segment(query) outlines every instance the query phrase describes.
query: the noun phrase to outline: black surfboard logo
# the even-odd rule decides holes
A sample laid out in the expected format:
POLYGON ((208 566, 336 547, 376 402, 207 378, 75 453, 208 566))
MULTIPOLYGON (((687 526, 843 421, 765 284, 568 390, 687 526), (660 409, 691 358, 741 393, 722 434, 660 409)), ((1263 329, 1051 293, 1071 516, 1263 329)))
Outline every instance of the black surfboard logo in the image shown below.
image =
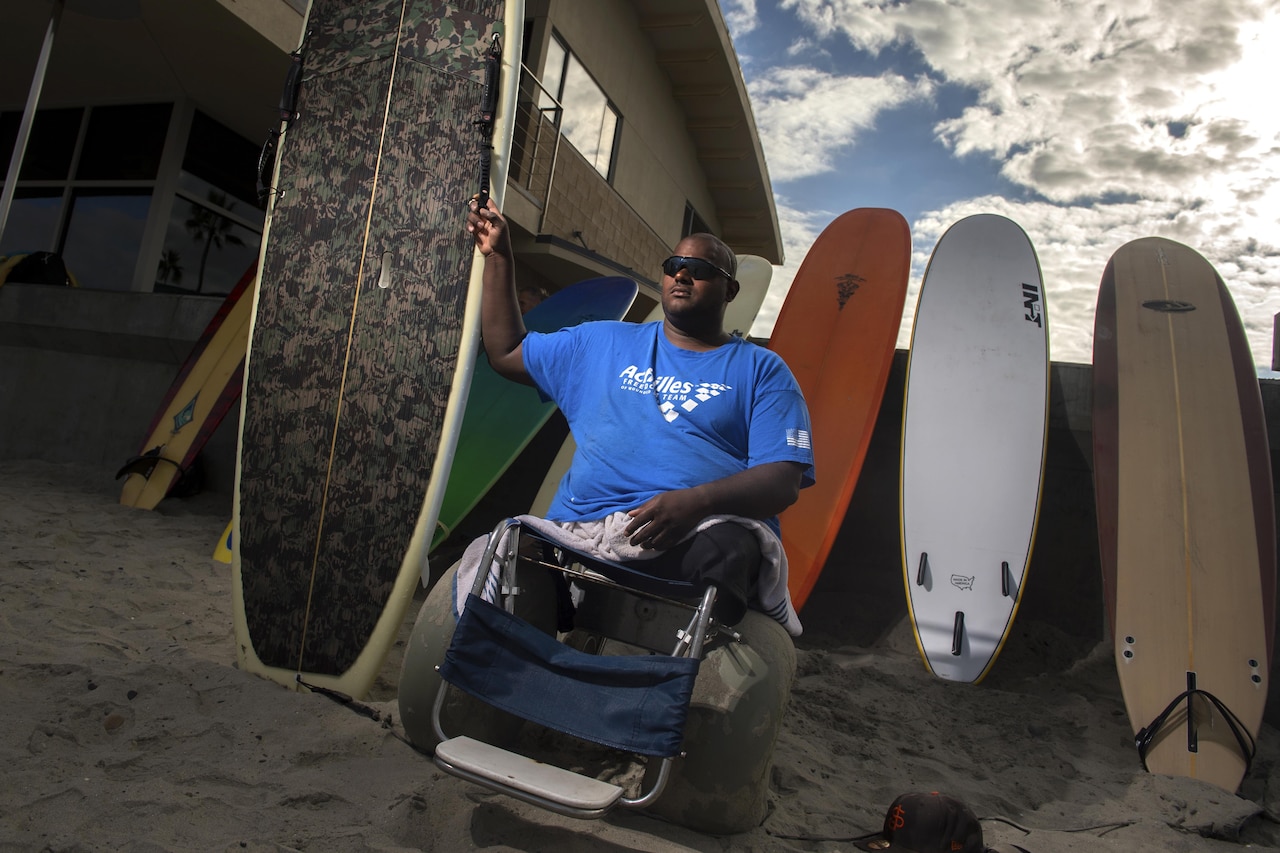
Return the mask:
POLYGON ((843 310, 848 301, 866 280, 865 278, 853 273, 846 273, 836 277, 838 305, 839 310, 843 310))
POLYGON ((1149 300, 1142 303, 1142 307, 1151 310, 1166 313, 1183 313, 1196 310, 1196 306, 1192 303, 1180 300, 1149 300))
POLYGON ((1038 328, 1043 328, 1043 314, 1040 291, 1037 285, 1028 283, 1022 283, 1023 302, 1025 311, 1024 319, 1035 324, 1038 328))

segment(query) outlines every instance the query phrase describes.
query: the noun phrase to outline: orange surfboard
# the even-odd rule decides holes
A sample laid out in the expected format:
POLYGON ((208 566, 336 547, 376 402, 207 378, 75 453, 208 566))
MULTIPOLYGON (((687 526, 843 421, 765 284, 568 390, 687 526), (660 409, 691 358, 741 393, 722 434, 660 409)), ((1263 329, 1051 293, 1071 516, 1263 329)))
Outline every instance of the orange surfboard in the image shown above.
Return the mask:
POLYGON ((801 491, 799 500, 780 516, 783 543, 789 562, 789 590, 797 612, 802 608, 819 575, 840 528, 864 460, 887 383, 902 318, 910 267, 911 240, 908 222, 895 210, 861 207, 840 215, 821 233, 805 257, 780 312, 769 345, 783 358, 800 384, 810 412, 815 461, 816 484, 801 491))

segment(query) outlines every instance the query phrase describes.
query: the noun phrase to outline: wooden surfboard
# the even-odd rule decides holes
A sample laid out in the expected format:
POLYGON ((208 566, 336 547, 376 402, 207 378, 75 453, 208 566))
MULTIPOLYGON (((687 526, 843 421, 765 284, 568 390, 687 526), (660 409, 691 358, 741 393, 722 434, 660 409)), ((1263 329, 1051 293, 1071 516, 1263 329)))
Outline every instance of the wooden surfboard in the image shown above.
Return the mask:
POLYGON ((931 672, 950 681, 978 682, 988 673, 1007 638, 1022 597, 1038 519, 1043 479, 1049 394, 1048 322, 1039 263, 1031 242, 1016 222, 985 213, 953 223, 936 245, 923 279, 914 317, 906 379, 901 456, 901 537, 905 586, 913 628, 921 655, 931 672))
MULTIPOLYGON (((445 539, 486 494, 555 411, 555 404, 542 399, 536 389, 507 380, 496 373, 482 356, 477 362, 449 481, 439 515, 433 548, 445 539)), ((638 287, 630 278, 608 277, 579 282, 555 293, 529 311, 523 318, 529 331, 550 332, 592 320, 617 320, 623 317, 637 295, 638 287)))
MULTIPOLYGON (((763 257, 752 255, 739 255, 736 276, 740 286, 738 295, 727 307, 724 320, 724 328, 734 334, 747 335, 767 293, 773 268, 763 257)), ((576 449, 576 443, 570 433, 565 439, 549 467, 541 485, 532 503, 530 514, 544 518, 559 485, 570 466, 576 449)), ((663 310, 660 302, 641 322, 655 322, 663 319, 663 310)))
POLYGON ((1166 239, 1151 237, 1127 243, 1112 255, 1101 280, 1094 330, 1093 449, 1101 563, 1121 689, 1135 735, 1173 705, 1162 726, 1154 726, 1144 762, 1152 772, 1195 777, 1235 792, 1246 771, 1249 742, 1258 735, 1267 694, 1274 633, 1276 551, 1270 459, 1256 368, 1233 300, 1213 267, 1193 249, 1166 239), (1226 716, 1208 696, 1215 697, 1246 733, 1243 747, 1226 716), (1190 687, 1203 692, 1182 697, 1190 687))
POLYGON ((184 362, 153 417, 138 455, 127 461, 115 476, 126 476, 119 501, 124 505, 153 510, 188 468, 240 396, 255 292, 257 266, 255 261, 227 296, 184 362))
POLYGON ((481 188, 481 152, 490 146, 475 124, 486 110, 486 58, 495 34, 502 32, 501 73, 493 139, 492 195, 500 203, 505 183, 523 28, 522 1, 478 0, 462 8, 401 0, 312 0, 307 13, 297 114, 280 142, 246 370, 232 548, 233 608, 241 667, 288 685, 318 685, 360 697, 368 690, 403 624, 452 461, 478 341, 480 262, 464 227, 465 201, 481 188))
POLYGON ((911 241, 909 225, 897 211, 862 207, 842 214, 824 229, 806 255, 780 311, 770 341, 770 348, 783 358, 799 382, 810 412, 816 484, 800 492, 799 500, 780 515, 782 538, 789 565, 789 589, 795 609, 800 611, 817 580, 838 533, 862 467, 888 379, 902 317, 910 267, 911 241))

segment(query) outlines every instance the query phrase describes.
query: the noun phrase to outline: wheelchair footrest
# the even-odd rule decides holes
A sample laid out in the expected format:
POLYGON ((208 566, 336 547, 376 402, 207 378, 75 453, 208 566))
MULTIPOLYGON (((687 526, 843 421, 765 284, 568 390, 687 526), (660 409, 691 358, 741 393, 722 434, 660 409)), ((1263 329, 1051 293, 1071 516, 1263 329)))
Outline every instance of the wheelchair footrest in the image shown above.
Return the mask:
POLYGON ((623 788, 531 759, 465 736, 459 736, 441 742, 435 749, 435 763, 446 772, 564 814, 580 817, 598 817, 613 808, 622 797, 623 788))

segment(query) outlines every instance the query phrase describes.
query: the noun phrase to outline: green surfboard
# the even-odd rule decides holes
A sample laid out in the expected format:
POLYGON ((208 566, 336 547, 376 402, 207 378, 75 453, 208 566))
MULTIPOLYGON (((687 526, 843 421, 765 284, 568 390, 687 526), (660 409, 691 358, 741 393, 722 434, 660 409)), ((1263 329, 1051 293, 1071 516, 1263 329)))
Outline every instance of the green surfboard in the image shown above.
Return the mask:
MULTIPOLYGON (((542 400, 534 388, 512 382, 498 375, 482 356, 477 362, 449 480, 439 515, 432 548, 441 543, 485 495, 542 427, 554 411, 554 404, 542 400)), ((628 278, 607 277, 583 281, 559 291, 530 310, 523 318, 529 331, 548 332, 593 320, 619 320, 627 312, 637 293, 637 285, 628 278)))

